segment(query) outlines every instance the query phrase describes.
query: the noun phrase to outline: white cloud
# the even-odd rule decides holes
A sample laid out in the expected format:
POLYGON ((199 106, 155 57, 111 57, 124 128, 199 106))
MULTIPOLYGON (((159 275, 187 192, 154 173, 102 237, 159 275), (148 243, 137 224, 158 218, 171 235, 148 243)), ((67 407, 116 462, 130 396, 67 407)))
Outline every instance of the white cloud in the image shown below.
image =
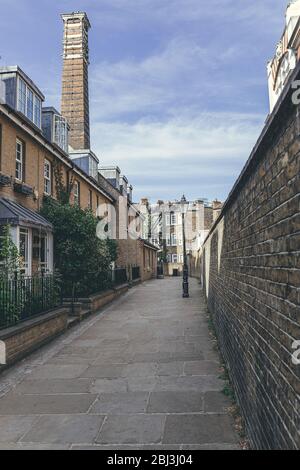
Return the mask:
POLYGON ((186 185, 194 194, 206 185, 206 193, 213 192, 212 196, 224 197, 229 190, 233 180, 237 177, 255 142, 262 126, 263 117, 259 115, 250 115, 223 113, 207 113, 197 116, 172 118, 167 122, 142 120, 133 124, 121 122, 115 123, 100 122, 93 126, 93 136, 94 148, 100 157, 102 164, 115 163, 119 165, 124 173, 129 176, 132 182, 140 186, 138 197, 148 191, 152 197, 157 197, 161 194, 165 194, 167 190, 175 190, 179 181, 184 181, 186 185))
POLYGON ((160 22, 165 25, 185 22, 194 23, 200 20, 219 19, 226 21, 239 21, 245 24, 251 25, 256 24, 260 21, 264 21, 265 31, 271 30, 274 25, 278 26, 282 18, 287 2, 286 0, 250 0, 154 0, 102 0, 102 4, 103 10, 95 17, 95 21, 105 27, 113 27, 123 30, 138 19, 143 21, 146 16, 148 21, 160 22))

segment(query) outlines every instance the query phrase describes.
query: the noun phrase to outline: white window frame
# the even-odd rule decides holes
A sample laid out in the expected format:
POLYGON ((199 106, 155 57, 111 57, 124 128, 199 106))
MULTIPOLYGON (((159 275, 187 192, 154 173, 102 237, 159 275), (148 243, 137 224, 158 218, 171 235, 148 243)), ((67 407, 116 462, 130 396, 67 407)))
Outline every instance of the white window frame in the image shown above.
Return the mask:
POLYGON ((178 255, 176 254, 172 254, 172 263, 177 264, 178 262, 178 255))
POLYGON ((170 239, 171 243, 171 246, 177 246, 177 238, 176 233, 172 233, 171 236, 171 241, 170 239))
POLYGON ((26 115, 30 121, 34 122, 34 95, 33 91, 29 88, 27 86, 26 95, 26 115))
POLYGON ((25 249, 27 253, 27 261, 25 258, 23 268, 25 276, 31 276, 32 272, 32 231, 31 229, 27 227, 20 226, 18 227, 17 236, 17 244, 19 252, 20 252, 20 245, 21 237, 22 233, 26 235, 26 245, 25 249))
POLYGON ((21 140, 17 139, 16 140, 16 163, 15 176, 17 180, 22 182, 23 181, 24 167, 24 144, 21 140))
POLYGON ((17 86, 17 110, 23 114, 32 122, 38 127, 41 128, 41 115, 42 101, 38 95, 33 91, 21 77, 18 77, 17 86), (21 91, 24 93, 21 96, 21 91))
POLYGON ((42 102, 40 98, 36 95, 34 95, 34 103, 33 110, 34 108, 33 115, 33 121, 36 126, 40 128, 41 128, 41 114, 42 102))
POLYGON ((52 173, 51 175, 52 169, 51 164, 46 158, 44 161, 44 194, 50 196, 52 192, 51 190, 52 186, 52 173))
POLYGON ((170 216, 170 225, 177 225, 177 214, 175 213, 171 213, 170 216))

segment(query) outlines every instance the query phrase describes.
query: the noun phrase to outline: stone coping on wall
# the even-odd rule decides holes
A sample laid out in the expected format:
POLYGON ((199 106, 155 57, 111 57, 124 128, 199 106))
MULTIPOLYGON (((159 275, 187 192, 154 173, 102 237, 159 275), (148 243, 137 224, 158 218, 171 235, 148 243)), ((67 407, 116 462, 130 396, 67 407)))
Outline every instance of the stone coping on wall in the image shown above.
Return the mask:
POLYGON ((0 331, 0 340, 4 347, 4 358, 2 358, 2 364, 0 364, 0 372, 9 366, 22 359, 29 354, 61 334, 67 329, 68 317, 68 309, 64 308, 58 308, 47 313, 42 314, 18 324, 4 329, 0 331))
POLYGON ((27 320, 13 326, 0 330, 0 340, 4 341, 6 339, 17 334, 19 334, 31 328, 39 325, 55 318, 62 315, 62 313, 66 313, 67 309, 63 307, 52 310, 47 313, 41 314, 35 317, 33 317, 27 320))

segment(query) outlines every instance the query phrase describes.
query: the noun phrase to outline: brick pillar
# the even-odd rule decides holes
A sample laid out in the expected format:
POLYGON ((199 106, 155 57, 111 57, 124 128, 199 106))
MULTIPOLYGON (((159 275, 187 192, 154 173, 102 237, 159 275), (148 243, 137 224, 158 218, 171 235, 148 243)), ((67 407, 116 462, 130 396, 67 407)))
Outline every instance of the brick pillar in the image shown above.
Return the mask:
POLYGON ((89 99, 88 78, 89 52, 88 45, 88 32, 90 28, 90 24, 86 13, 76 12, 74 13, 61 15, 64 23, 63 56, 62 100, 61 107, 61 113, 67 120, 70 126, 69 143, 74 150, 85 149, 90 149, 89 99))

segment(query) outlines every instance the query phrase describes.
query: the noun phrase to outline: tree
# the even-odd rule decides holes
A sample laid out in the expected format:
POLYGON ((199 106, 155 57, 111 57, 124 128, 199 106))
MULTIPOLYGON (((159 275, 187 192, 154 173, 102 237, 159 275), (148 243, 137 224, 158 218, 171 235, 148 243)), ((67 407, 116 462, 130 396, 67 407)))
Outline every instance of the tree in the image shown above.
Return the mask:
POLYGON ((62 204, 50 198, 45 198, 41 213, 44 217, 52 223, 54 228, 54 240, 55 266, 62 276, 65 295, 71 295, 74 284, 76 288, 77 296, 82 296, 102 290, 109 287, 111 263, 116 260, 117 256, 116 242, 113 240, 99 240, 96 235, 96 229, 99 219, 89 210, 83 210, 77 205, 71 205, 68 203, 62 204))

